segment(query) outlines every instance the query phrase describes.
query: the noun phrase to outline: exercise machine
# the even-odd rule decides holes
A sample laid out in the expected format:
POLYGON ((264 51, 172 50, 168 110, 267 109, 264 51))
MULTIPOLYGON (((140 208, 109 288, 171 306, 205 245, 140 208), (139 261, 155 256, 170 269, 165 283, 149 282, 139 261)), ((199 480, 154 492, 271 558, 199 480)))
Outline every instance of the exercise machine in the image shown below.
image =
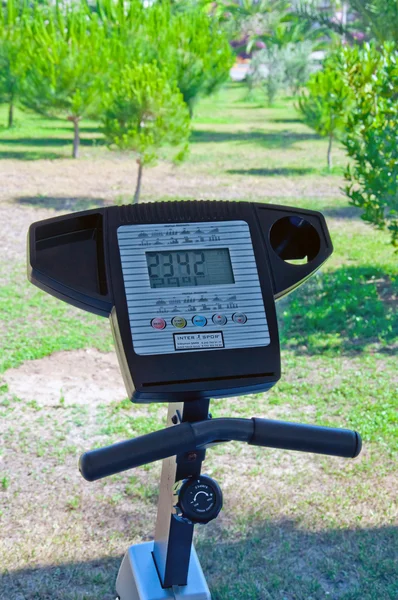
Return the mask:
POLYGON ((283 206, 241 202, 189 201, 152 203, 96 209, 53 218, 30 225, 28 244, 28 279, 47 292, 79 308, 110 318, 119 364, 130 400, 135 403, 168 402, 168 421, 165 429, 82 454, 79 466, 83 478, 92 481, 158 460, 163 460, 154 541, 130 546, 122 562, 115 586, 120 600, 209 600, 211 596, 192 542, 195 524, 205 524, 217 517, 222 507, 222 493, 217 482, 200 472, 206 451, 211 445, 235 440, 253 445, 353 458, 361 451, 361 438, 355 431, 255 418, 212 418, 209 412, 210 399, 265 392, 280 379, 280 351, 275 301, 295 289, 314 273, 332 253, 332 245, 325 220, 318 212, 283 206))

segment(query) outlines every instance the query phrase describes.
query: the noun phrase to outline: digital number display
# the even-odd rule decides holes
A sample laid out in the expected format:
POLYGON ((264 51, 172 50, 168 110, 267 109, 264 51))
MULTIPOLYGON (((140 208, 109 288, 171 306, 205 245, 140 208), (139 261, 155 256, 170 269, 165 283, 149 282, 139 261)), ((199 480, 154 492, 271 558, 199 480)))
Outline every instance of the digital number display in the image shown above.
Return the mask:
POLYGON ((151 288, 157 288, 235 284, 230 256, 228 248, 218 248, 201 250, 146 252, 146 257, 151 288))

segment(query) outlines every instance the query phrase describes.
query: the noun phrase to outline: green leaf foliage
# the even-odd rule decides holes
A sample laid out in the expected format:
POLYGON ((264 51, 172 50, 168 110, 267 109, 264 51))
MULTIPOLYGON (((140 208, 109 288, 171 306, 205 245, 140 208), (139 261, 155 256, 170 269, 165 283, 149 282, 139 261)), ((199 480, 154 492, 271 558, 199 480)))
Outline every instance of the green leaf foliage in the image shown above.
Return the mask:
POLYGON ((347 123, 347 134, 343 142, 352 161, 352 165, 348 165, 345 176, 348 183, 345 189, 352 204, 363 209, 362 218, 381 229, 387 228, 391 233, 392 244, 398 248, 398 50, 392 43, 386 43, 381 48, 367 44, 362 48, 347 48, 342 51, 342 57, 344 61, 344 75, 355 96, 355 104, 347 123))
POLYGON ((175 4, 167 0, 161 0, 145 7, 139 0, 118 1, 106 0, 99 0, 96 8, 107 34, 107 38, 112 40, 111 54, 113 63, 122 67, 128 62, 155 62, 160 70, 166 73, 169 79, 176 82, 191 113, 198 98, 210 94, 227 80, 234 59, 227 37, 216 17, 206 12, 200 3, 182 2, 175 4))
POLYGON ((155 162, 159 157, 160 149, 165 146, 177 146, 177 151, 174 155, 175 160, 181 160, 187 150, 190 128, 190 121, 187 107, 180 92, 174 82, 170 83, 166 74, 161 72, 155 64, 142 64, 134 63, 122 70, 113 80, 104 101, 103 131, 109 146, 115 146, 121 150, 133 151, 142 165, 147 165, 155 162))
POLYGON ((298 102, 298 106, 307 125, 314 129, 321 136, 337 135, 343 132, 351 100, 351 94, 340 74, 332 63, 326 63, 324 69, 312 75, 309 80, 305 89, 300 96, 298 102))
POLYGON ((302 115, 304 122, 321 136, 328 137, 330 141, 328 153, 328 165, 331 166, 330 153, 332 140, 336 137, 342 137, 353 100, 351 90, 342 76, 337 64, 338 58, 332 56, 326 60, 322 70, 311 75, 305 89, 298 98, 298 108, 302 115))
POLYGON ((44 6, 35 21, 33 32, 34 36, 31 52, 31 64, 25 86, 23 98, 24 105, 44 115, 56 117, 64 117, 74 120, 95 113, 98 106, 98 91, 95 84, 96 78, 105 70, 102 61, 102 52, 105 41, 104 31, 96 14, 91 14, 85 2, 79 4, 44 6))
POLYGON ((5 103, 9 104, 9 113, 8 124, 10 128, 13 123, 13 108, 20 96, 22 83, 24 79, 29 62, 27 48, 28 41, 31 36, 32 10, 27 2, 15 0, 7 0, 4 4, 0 3, 0 103, 5 103))
POLYGON ((364 32, 369 40, 376 40, 380 45, 387 41, 398 43, 398 0, 349 0, 351 10, 356 14, 357 18, 352 27, 364 32))
POLYGON ((307 22, 313 25, 315 30, 322 30, 332 36, 336 34, 351 42, 375 41, 379 46, 388 41, 398 43, 398 0, 347 0, 347 11, 350 17, 344 25, 340 19, 336 18, 336 10, 342 2, 330 1, 329 6, 320 4, 318 0, 300 0, 294 13, 301 22, 307 22))

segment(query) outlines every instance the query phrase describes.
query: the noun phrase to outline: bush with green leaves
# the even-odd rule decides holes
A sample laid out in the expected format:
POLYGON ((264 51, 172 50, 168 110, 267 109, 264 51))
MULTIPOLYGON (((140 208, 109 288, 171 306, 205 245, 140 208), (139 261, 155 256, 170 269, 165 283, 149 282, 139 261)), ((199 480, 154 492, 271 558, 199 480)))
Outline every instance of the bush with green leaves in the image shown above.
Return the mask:
POLYGON ((176 147, 176 152, 173 152, 173 160, 177 162, 183 159, 187 153, 190 130, 190 121, 189 112, 182 95, 175 83, 169 81, 166 73, 160 71, 156 64, 143 64, 134 63, 126 67, 114 78, 104 99, 103 131, 109 146, 135 154, 138 167, 138 174, 133 203, 137 203, 139 199, 143 167, 155 163, 160 157, 160 152, 163 147, 176 147))
POLYGON ((306 85, 310 77, 312 68, 311 55, 313 48, 313 43, 309 41, 300 41, 302 42, 288 43, 285 48, 285 80, 288 87, 293 95, 296 96, 301 88, 306 85))
POLYGON ((99 102, 99 96, 96 80, 104 72, 103 51, 106 46, 104 31, 96 14, 91 14, 86 3, 79 4, 44 6, 34 23, 30 68, 27 75, 22 100, 25 106, 47 116, 67 119, 74 125, 73 157, 77 159, 80 141, 79 124, 83 117, 96 115, 99 102))
POLYGON ((250 65, 250 69, 245 81, 249 89, 249 95, 250 97, 255 89, 259 89, 266 95, 268 106, 272 106, 278 93, 283 89, 285 82, 286 65, 285 60, 285 53, 283 49, 275 45, 271 45, 263 49, 256 51, 253 55, 250 65))
POLYGON ((353 101, 353 95, 342 74, 341 70, 337 68, 337 59, 333 56, 326 60, 322 70, 311 75, 306 87, 298 98, 298 108, 302 115, 304 122, 322 136, 328 138, 327 161, 328 168, 332 169, 332 145, 335 138, 342 138, 353 101))
POLYGON ((262 89, 266 96, 269 107, 273 105, 276 97, 281 91, 288 88, 293 94, 297 94, 298 90, 307 82, 310 74, 311 66, 310 56, 312 48, 312 43, 301 42, 296 44, 289 44, 285 46, 280 46, 276 44, 269 44, 263 49, 255 51, 250 64, 250 70, 246 78, 246 82, 249 88, 249 95, 256 88, 262 89))
POLYGON ((344 75, 355 96, 355 104, 346 124, 347 134, 343 142, 353 162, 347 168, 345 176, 347 181, 346 192, 352 204, 362 209, 362 219, 380 228, 390 231, 392 244, 398 248, 398 48, 391 43, 387 43, 380 47, 367 44, 362 48, 345 48, 342 53, 344 75))
POLYGON ((32 11, 28 3, 15 0, 6 0, 6 2, 0 4, 0 103, 4 103, 8 104, 8 128, 13 127, 14 106, 19 99, 21 93, 21 89, 29 62, 27 49, 27 45, 31 37, 32 11))

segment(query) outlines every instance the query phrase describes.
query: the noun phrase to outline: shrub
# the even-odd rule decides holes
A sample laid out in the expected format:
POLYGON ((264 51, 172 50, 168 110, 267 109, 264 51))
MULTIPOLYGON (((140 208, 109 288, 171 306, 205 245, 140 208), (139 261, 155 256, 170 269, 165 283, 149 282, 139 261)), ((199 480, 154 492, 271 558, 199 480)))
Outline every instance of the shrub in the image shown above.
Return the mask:
POLYGON ((347 134, 343 142, 354 164, 347 166, 345 176, 348 183, 345 189, 351 203, 363 210, 362 218, 380 229, 386 228, 390 231, 392 244, 398 248, 398 50, 392 43, 386 43, 380 48, 367 44, 362 48, 347 48, 343 52, 345 79, 355 94, 355 104, 347 123, 347 134))

